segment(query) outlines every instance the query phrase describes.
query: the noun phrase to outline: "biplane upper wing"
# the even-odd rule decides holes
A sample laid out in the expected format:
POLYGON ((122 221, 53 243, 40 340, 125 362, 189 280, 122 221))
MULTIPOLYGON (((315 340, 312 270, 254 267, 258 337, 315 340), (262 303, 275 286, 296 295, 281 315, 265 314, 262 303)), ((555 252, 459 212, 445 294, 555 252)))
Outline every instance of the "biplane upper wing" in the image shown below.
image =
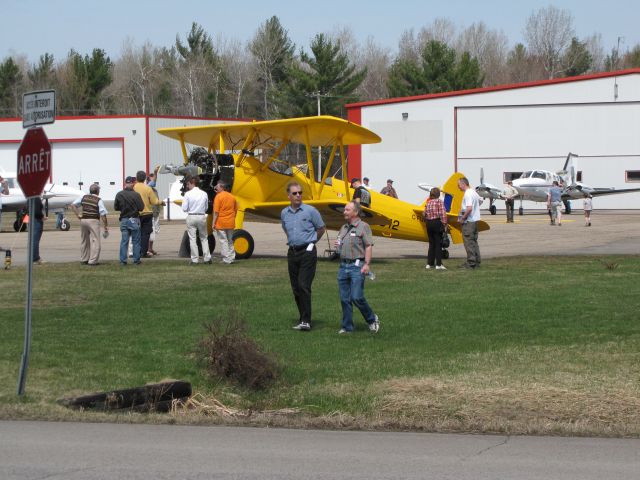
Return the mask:
POLYGON ((164 128, 157 130, 161 134, 180 141, 212 150, 218 150, 222 148, 226 150, 252 149, 283 141, 313 146, 324 146, 342 143, 344 145, 380 143, 381 139, 378 135, 361 126, 333 116, 318 116, 287 119, 236 123, 225 123, 197 126, 169 128, 164 128), (249 145, 245 144, 247 138, 251 139, 249 145))
MULTIPOLYGON (((336 200, 305 200, 305 204, 314 206, 320 213, 329 228, 338 228, 345 223, 343 212, 347 201, 336 200)), ((258 214, 273 218, 280 218, 281 210, 291 204, 287 201, 281 201, 279 202, 266 202, 256 203, 248 209, 253 211, 258 214)), ((390 223, 391 219, 369 208, 362 207, 363 214, 363 218, 369 225, 386 225, 390 223)))

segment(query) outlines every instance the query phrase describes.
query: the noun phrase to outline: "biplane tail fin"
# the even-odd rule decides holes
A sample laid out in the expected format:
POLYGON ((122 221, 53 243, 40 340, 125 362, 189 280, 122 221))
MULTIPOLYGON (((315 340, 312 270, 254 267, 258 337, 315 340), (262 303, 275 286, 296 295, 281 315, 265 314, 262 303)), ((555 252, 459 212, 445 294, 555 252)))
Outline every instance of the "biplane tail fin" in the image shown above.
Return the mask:
POLYGON ((462 236, 461 225, 459 225, 457 221, 458 215, 461 209, 463 196, 464 194, 458 187, 458 180, 466 176, 458 171, 450 176, 448 180, 442 185, 442 191, 444 194, 444 206, 448 217, 449 231, 452 240, 454 244, 462 243, 462 236))

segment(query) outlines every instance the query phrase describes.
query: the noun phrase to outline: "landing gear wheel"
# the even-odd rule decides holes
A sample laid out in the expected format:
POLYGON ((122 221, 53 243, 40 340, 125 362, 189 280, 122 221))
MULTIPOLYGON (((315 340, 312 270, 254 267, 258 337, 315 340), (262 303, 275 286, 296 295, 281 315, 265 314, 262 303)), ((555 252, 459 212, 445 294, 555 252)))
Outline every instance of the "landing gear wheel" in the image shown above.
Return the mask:
MULTIPOLYGON (((187 231, 185 231, 181 240, 178 254, 180 258, 190 258, 191 254, 190 242, 189 237, 187 231)), ((215 235, 211 234, 207 237, 210 252, 212 255, 215 248, 216 241, 215 240, 215 235)), ((202 250, 201 243, 199 237, 197 237, 196 242, 198 250, 198 255, 202 257, 202 250)))
POLYGON ((524 212, 523 207, 519 207, 519 215, 522 216, 524 212))
POLYGON ((449 251, 447 249, 443 249, 442 252, 442 258, 444 259, 448 259, 450 255, 449 256, 449 251))
POLYGON ((254 241, 251 235, 245 230, 240 229, 234 231, 232 238, 234 247, 236 254, 236 259, 247 259, 251 257, 254 249, 254 241))
POLYGON ((492 215, 496 215, 497 211, 497 209, 495 205, 491 205, 489 208, 490 214, 492 215))
POLYGON ((61 221, 60 228, 61 231, 69 231, 70 229, 70 223, 66 218, 61 221))

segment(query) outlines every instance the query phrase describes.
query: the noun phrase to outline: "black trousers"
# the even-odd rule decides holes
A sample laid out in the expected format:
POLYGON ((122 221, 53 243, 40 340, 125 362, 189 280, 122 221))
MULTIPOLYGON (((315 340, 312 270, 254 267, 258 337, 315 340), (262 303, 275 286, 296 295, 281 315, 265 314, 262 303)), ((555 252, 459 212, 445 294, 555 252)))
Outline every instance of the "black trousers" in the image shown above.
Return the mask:
POLYGON ((305 322, 311 324, 311 287, 316 273, 317 257, 317 251, 314 245, 312 252, 305 249, 296 250, 289 248, 287 256, 288 262, 288 269, 291 286, 296 304, 299 312, 299 322, 305 322))
POLYGON ((440 266, 442 263, 442 251, 443 229, 443 224, 439 218, 432 220, 427 220, 427 231, 429 240, 427 265, 434 266, 440 266))
POLYGON ((505 200, 506 214, 508 223, 512 223, 514 220, 514 203, 515 203, 513 199, 509 200, 505 200))
POLYGON ((140 252, 141 256, 146 255, 148 250, 150 236, 153 230, 153 225, 152 221, 153 215, 140 215, 141 241, 141 247, 140 252))

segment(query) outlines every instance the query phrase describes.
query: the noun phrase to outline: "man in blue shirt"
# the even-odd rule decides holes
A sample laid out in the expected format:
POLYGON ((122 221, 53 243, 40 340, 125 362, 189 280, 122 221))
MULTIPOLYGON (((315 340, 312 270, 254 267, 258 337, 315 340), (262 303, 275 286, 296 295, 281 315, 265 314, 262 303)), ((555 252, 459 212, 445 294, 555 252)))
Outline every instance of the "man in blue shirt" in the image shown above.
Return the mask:
POLYGON ((561 208, 562 202, 562 189, 559 185, 557 181, 553 181, 553 186, 549 190, 547 198, 547 206, 552 212, 550 225, 555 225, 556 219, 557 217, 558 225, 561 226, 562 214, 561 208))
POLYGON ((315 276, 317 261, 317 251, 315 244, 323 235, 325 231, 325 225, 318 210, 312 206, 303 204, 302 199, 303 192, 300 183, 292 182, 287 185, 287 193, 291 204, 283 209, 281 213, 281 219, 282 227, 287 236, 288 251, 287 255, 289 276, 293 293, 299 313, 299 323, 293 329, 305 331, 311 330, 311 286, 315 276))

